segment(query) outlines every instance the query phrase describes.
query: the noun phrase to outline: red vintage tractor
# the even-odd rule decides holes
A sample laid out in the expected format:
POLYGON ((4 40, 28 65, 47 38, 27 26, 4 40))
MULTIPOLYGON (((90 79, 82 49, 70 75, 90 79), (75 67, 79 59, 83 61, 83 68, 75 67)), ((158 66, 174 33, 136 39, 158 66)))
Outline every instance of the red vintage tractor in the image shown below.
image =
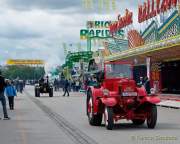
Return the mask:
POLYGON ((143 86, 138 86, 133 79, 132 69, 132 65, 128 63, 122 62, 105 62, 104 65, 104 70, 96 73, 97 82, 96 85, 90 86, 87 89, 87 100, 86 107, 88 119, 90 125, 100 126, 102 122, 102 118, 104 117, 105 126, 108 130, 112 130, 114 126, 114 122, 115 122, 121 119, 131 120, 133 124, 138 125, 142 125, 146 120, 148 128, 154 128, 156 124, 157 118, 157 109, 156 104, 160 102, 160 99, 154 94, 148 94, 143 86))

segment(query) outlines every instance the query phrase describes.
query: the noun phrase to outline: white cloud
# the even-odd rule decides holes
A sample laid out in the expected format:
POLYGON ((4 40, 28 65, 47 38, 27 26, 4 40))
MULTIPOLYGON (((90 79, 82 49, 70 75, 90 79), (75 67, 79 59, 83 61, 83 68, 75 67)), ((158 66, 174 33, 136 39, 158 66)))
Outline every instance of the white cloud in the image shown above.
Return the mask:
MULTIPOLYGON (((4 55, 0 57, 0 61, 4 61, 9 58, 23 58, 42 59, 46 60, 48 69, 52 65, 60 64, 64 64, 64 51, 62 47, 62 42, 72 43, 76 43, 80 41, 79 34, 80 29, 84 28, 87 20, 115 20, 118 13, 124 14, 125 8, 127 7, 133 11, 135 16, 137 13, 137 2, 131 1, 124 1, 116 4, 120 11, 115 12, 105 13, 98 13, 95 11, 85 11, 82 7, 81 0, 67 1, 69 0, 0 0, 0 20, 1 18, 0 27, 0 53, 4 55)), ((139 26, 136 23, 135 26, 139 26)))
POLYGON ((6 4, 7 3, 9 7, 20 10, 38 9, 65 9, 71 7, 81 7, 81 0, 72 0, 74 1, 66 0, 6 0, 6 4))

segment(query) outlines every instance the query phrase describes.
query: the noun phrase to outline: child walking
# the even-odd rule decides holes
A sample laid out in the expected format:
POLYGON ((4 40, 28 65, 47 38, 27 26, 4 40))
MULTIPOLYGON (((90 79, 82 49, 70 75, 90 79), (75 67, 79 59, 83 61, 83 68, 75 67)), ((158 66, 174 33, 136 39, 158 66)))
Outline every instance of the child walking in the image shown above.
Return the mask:
POLYGON ((10 110, 14 110, 14 98, 17 94, 16 95, 16 91, 14 87, 11 83, 12 82, 8 80, 6 89, 5 90, 6 95, 8 98, 10 110))

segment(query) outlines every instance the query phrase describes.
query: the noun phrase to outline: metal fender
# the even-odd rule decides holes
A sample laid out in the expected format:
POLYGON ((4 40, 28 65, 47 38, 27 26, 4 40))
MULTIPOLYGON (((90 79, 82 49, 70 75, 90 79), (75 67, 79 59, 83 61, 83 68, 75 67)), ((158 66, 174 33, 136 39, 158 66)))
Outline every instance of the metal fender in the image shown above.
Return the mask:
POLYGON ((143 99, 145 100, 143 101, 148 102, 152 104, 156 104, 160 102, 161 101, 159 97, 155 96, 148 96, 143 99))
POLYGON ((114 98, 101 98, 102 103, 107 106, 110 106, 111 107, 116 105, 117 104, 117 100, 114 98))
POLYGON ((88 91, 91 90, 93 99, 93 103, 94 107, 93 106, 94 113, 97 113, 98 111, 98 106, 99 100, 97 98, 102 95, 102 90, 94 88, 95 87, 91 86, 88 88, 88 91))
POLYGON ((90 85, 89 90, 91 90, 92 94, 95 98, 95 100, 98 96, 102 96, 102 88, 97 89, 92 86, 91 87, 90 85))
POLYGON ((146 96, 147 94, 145 89, 143 85, 142 87, 138 88, 137 89, 138 95, 141 96, 146 96))

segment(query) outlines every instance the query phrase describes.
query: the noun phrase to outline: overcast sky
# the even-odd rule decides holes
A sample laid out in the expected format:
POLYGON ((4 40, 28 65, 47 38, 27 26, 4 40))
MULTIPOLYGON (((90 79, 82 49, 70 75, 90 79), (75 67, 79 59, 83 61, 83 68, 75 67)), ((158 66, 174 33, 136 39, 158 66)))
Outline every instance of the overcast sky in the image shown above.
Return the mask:
MULTIPOLYGON (((134 13, 136 21, 134 22, 136 27, 137 18, 136 20, 137 14, 138 0, 116 0, 116 10, 112 10, 110 5, 110 11, 108 11, 104 8, 105 9, 99 11, 94 9, 89 10, 83 7, 82 0, 0 0, 0 52, 0 64, 4 63, 8 58, 15 59, 19 58, 22 59, 41 59, 46 60, 47 64, 47 68, 53 65, 62 64, 64 63, 64 51, 62 47, 62 42, 69 43, 75 43, 80 42, 79 32, 81 28, 85 28, 86 20, 115 20, 119 12, 123 16, 125 8, 129 8, 134 13)), ((91 0, 94 1, 93 7, 97 7, 98 3, 98 0, 91 0)))

